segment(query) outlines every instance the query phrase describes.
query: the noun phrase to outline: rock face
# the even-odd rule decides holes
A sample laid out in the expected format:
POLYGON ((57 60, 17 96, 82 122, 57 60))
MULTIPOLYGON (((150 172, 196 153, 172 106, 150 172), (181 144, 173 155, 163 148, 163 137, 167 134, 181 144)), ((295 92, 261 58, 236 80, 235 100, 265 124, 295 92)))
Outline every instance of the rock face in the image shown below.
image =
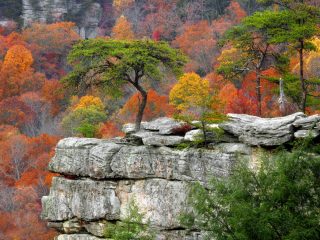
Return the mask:
POLYGON ((29 25, 33 22, 49 23, 63 21, 73 21, 77 23, 78 31, 82 38, 93 38, 97 36, 99 28, 99 24, 102 19, 103 13, 103 8, 98 1, 88 1, 66 0, 23 0, 22 2, 23 12, 22 17, 25 26, 29 25))
POLYGON ((104 230, 109 221, 120 221, 125 217, 128 204, 132 199, 136 201, 140 211, 146 214, 143 221, 148 222, 157 230, 157 240, 202 240, 203 236, 200 231, 184 229, 178 220, 179 214, 189 209, 187 202, 189 182, 198 181, 206 186, 210 179, 216 177, 220 178, 227 177, 235 162, 241 159, 246 159, 254 166, 257 160, 257 147, 275 147, 288 142, 295 138, 316 137, 319 135, 320 116, 307 117, 300 112, 286 117, 265 119, 252 116, 237 114, 229 114, 229 120, 218 126, 225 131, 222 137, 212 138, 207 148, 188 147, 181 150, 182 145, 188 144, 193 145, 193 141, 197 141, 201 130, 190 127, 184 129, 191 130, 182 134, 181 129, 187 124, 170 119, 163 118, 147 123, 143 123, 141 131, 135 133, 133 124, 124 125, 124 129, 127 133, 126 138, 105 140, 91 139, 69 138, 61 140, 56 147, 56 153, 49 165, 49 170, 62 175, 54 178, 49 196, 43 197, 42 202, 43 208, 42 217, 48 222, 48 226, 56 229, 62 233, 56 240, 93 240, 102 239, 104 230))

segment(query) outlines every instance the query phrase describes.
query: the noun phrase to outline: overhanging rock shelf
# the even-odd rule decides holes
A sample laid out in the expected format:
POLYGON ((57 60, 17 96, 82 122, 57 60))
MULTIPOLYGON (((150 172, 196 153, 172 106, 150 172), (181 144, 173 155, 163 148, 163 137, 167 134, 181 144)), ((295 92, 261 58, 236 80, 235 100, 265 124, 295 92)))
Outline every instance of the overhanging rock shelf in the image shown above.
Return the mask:
POLYGON ((143 122, 141 132, 135 133, 132 124, 126 124, 123 129, 127 133, 127 137, 107 140, 76 138, 67 138, 60 141, 56 148, 56 153, 49 165, 49 171, 60 173, 60 177, 54 177, 49 196, 42 197, 43 210, 42 217, 48 222, 48 226, 56 229, 62 234, 56 238, 62 240, 92 240, 103 239, 103 231, 108 221, 121 221, 125 215, 126 208, 131 199, 135 199, 141 212, 145 213, 145 221, 150 220, 152 226, 158 229, 157 240, 198 240, 202 239, 200 231, 183 229, 178 220, 179 214, 187 209, 188 182, 199 181, 205 185, 212 177, 224 177, 228 175, 235 161, 241 158, 246 158, 254 164, 260 147, 273 148, 299 138, 303 138, 311 135, 315 137, 319 136, 320 116, 316 115, 307 117, 302 113, 297 113, 292 115, 280 118, 264 119, 248 115, 234 114, 229 114, 229 120, 221 124, 210 126, 214 128, 218 127, 224 130, 223 136, 217 139, 213 138, 208 149, 202 149, 188 148, 181 150, 175 147, 181 143, 195 140, 197 135, 202 131, 198 129, 193 129, 184 134, 180 133, 185 124, 169 118, 160 118, 150 122, 143 122))

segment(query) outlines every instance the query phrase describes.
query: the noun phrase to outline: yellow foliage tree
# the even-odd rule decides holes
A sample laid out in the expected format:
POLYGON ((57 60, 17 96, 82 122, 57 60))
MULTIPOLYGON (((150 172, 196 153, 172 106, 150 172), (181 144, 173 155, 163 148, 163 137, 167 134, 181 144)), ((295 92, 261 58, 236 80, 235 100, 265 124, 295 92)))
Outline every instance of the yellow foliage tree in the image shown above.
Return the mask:
POLYGON ((25 46, 21 45, 15 45, 11 47, 10 47, 6 54, 5 59, 4 57, 3 69, 10 69, 18 73, 24 72, 30 68, 34 62, 31 51, 26 48, 25 46))
POLYGON ((210 85, 208 80, 201 78, 198 74, 194 73, 186 73, 179 79, 178 83, 174 86, 170 92, 170 96, 169 96, 171 104, 173 104, 178 110, 183 111, 187 111, 193 109, 197 107, 204 108, 208 105, 208 99, 210 99, 210 85))
POLYGON ((73 110, 75 111, 80 109, 84 109, 92 106, 99 110, 103 111, 104 107, 104 105, 100 98, 89 95, 82 97, 76 105, 75 105, 73 110))
POLYGON ((126 17, 122 15, 123 16, 119 17, 115 25, 112 30, 112 36, 114 39, 121 40, 131 40, 135 38, 134 36, 134 32, 133 32, 131 23, 128 21, 126 17))
POLYGON ((170 103, 173 104, 180 113, 180 118, 191 123, 192 123, 192 120, 199 120, 201 124, 195 124, 202 130, 203 134, 203 142, 206 147, 207 143, 208 143, 207 132, 212 129, 207 128, 207 123, 212 123, 219 122, 224 119, 224 116, 214 109, 213 108, 216 100, 211 93, 212 92, 210 86, 209 81, 201 78, 198 74, 193 72, 184 74, 179 80, 177 84, 172 88, 169 95, 170 103))

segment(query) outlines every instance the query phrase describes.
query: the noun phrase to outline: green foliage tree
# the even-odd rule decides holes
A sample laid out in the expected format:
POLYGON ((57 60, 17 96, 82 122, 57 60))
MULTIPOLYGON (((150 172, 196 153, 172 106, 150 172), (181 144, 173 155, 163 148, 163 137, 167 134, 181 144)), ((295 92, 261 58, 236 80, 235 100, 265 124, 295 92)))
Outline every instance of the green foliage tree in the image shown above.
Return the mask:
POLYGON ((218 70, 218 73, 222 74, 227 78, 231 80, 240 78, 245 74, 252 72, 256 75, 256 81, 257 115, 262 117, 262 101, 261 86, 262 72, 272 67, 284 68, 288 64, 288 60, 278 53, 281 51, 277 48, 274 37, 276 31, 280 31, 282 25, 282 21, 279 22, 277 17, 273 11, 265 11, 263 12, 257 12, 253 15, 245 18, 240 25, 233 27, 226 33, 222 42, 225 45, 231 45, 237 49, 236 57, 234 56, 226 56, 228 59, 222 59, 221 64, 218 70))
POLYGON ((306 143, 298 143, 296 148, 291 152, 283 150, 274 155, 266 156, 262 161, 258 169, 249 168, 247 164, 239 164, 228 179, 214 179, 209 185, 209 190, 199 184, 195 184, 191 190, 190 201, 194 209, 193 214, 188 214, 182 217, 182 222, 189 227, 197 227, 207 232, 208 239, 261 240, 288 239, 292 240, 309 239, 320 239, 320 177, 319 173, 320 165, 319 145, 315 145, 311 140, 306 143))
POLYGON ((305 112, 308 97, 312 97, 308 91, 308 84, 315 84, 315 82, 308 83, 308 81, 305 77, 305 66, 304 56, 305 52, 315 50, 315 46, 312 42, 312 40, 320 31, 319 25, 320 21, 320 9, 308 1, 306 0, 261 0, 261 2, 268 3, 272 3, 280 6, 280 11, 274 13, 273 20, 282 25, 280 28, 274 30, 273 42, 278 43, 286 43, 299 54, 299 64, 300 96, 299 108, 305 112))
POLYGON ((143 224, 142 219, 143 221, 144 214, 140 213, 137 205, 134 200, 129 203, 127 210, 127 216, 120 222, 115 223, 117 224, 108 223, 105 232, 105 237, 110 238, 114 240, 151 240, 155 239, 154 234, 151 232, 149 224, 143 224))
POLYGON ((180 51, 171 48, 167 43, 161 42, 157 42, 146 40, 138 41, 127 41, 96 39, 92 39, 82 41, 74 46, 69 56, 69 62, 74 66, 74 70, 63 80, 69 86, 77 88, 80 92, 85 90, 92 86, 99 87, 106 90, 112 94, 121 95, 121 86, 128 84, 134 87, 141 94, 141 99, 136 119, 136 130, 139 130, 147 101, 147 91, 143 85, 146 80, 160 80, 164 77, 163 68, 177 75, 181 74, 182 68, 186 60, 180 51))

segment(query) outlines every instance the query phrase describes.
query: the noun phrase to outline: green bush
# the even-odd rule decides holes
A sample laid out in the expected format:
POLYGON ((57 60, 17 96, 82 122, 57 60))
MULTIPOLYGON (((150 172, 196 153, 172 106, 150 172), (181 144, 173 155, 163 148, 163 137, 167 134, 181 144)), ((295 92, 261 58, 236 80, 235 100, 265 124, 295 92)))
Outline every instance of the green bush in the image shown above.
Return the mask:
POLYGON ((114 240, 154 240, 155 238, 154 233, 150 229, 149 223, 144 225, 142 221, 145 214, 139 213, 139 209, 135 201, 131 201, 128 206, 127 211, 127 215, 122 221, 115 224, 109 222, 105 230, 105 237, 110 238, 114 240))
POLYGON ((300 143, 291 151, 282 150, 272 155, 265 156, 262 160, 258 170, 249 168, 247 163, 242 162, 236 166, 231 176, 226 179, 213 179, 208 189, 198 183, 191 187, 190 200, 194 210, 192 214, 184 214, 180 220, 189 228, 199 228, 207 232, 207 239, 263 240, 286 239, 290 240, 311 239, 320 239, 320 155, 316 145, 309 143, 300 143))

